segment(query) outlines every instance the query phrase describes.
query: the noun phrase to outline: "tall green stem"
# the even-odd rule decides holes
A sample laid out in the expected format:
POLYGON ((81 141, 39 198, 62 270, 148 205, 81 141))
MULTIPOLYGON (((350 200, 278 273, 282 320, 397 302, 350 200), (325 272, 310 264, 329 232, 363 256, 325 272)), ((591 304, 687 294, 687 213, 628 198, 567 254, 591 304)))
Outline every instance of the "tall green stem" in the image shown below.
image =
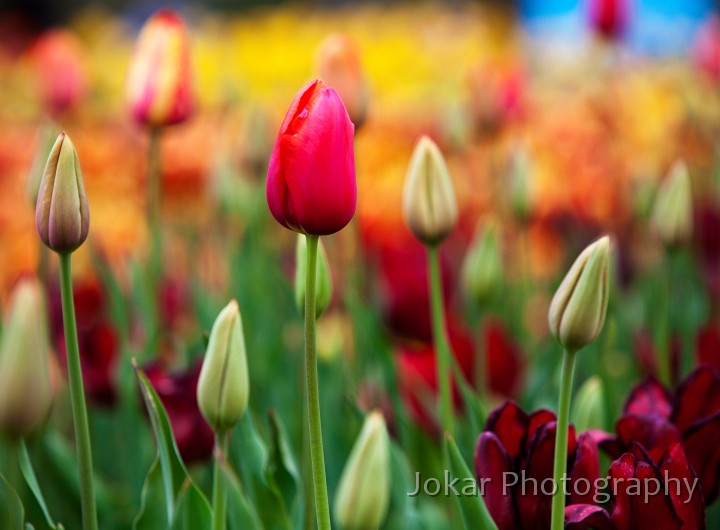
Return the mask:
POLYGON ((454 436, 454 424, 450 373, 449 369, 451 353, 446 328, 444 311, 442 287, 440 275, 439 253, 437 245, 427 246, 429 273, 429 283, 431 299, 431 310, 433 330, 433 336, 436 353, 437 365, 437 375, 439 383, 440 401, 439 405, 442 430, 454 436))
POLYGON ((224 483, 222 476, 222 466, 227 453, 228 437, 228 433, 216 433, 215 442, 215 457, 213 479, 213 508, 214 512, 213 523, 213 530, 225 530, 226 526, 226 506, 227 498, 224 483))
POLYGON ((656 326, 658 330, 656 341, 658 352, 658 374, 662 383, 668 386, 672 386, 672 375, 673 371, 672 366, 672 316, 671 309, 673 301, 672 298, 672 284, 673 278, 672 273, 673 257, 671 253, 667 251, 666 256, 666 262, 663 268, 663 274, 662 285, 660 286, 662 298, 659 305, 660 317, 656 326))
POLYGON ((552 509, 551 530, 560 530, 564 529, 565 493, 565 483, 564 479, 567 469, 567 456, 569 416, 575 358, 576 353, 565 350, 563 358, 563 362, 557 421, 553 479, 557 490, 552 500, 552 509))
POLYGON ((153 289, 160 275, 160 265, 162 253, 162 247, 160 223, 161 203, 161 154, 160 149, 161 129, 157 127, 152 127, 149 132, 148 157, 148 222, 151 238, 150 261, 150 268, 153 285, 153 289))
POLYGON ((331 528, 323 448, 320 410, 315 331, 316 293, 316 274, 317 264, 318 236, 307 235, 307 258, 305 304, 305 371, 311 459, 316 513, 319 530, 327 530, 331 528))
POLYGON ((88 422, 79 352, 72 287, 71 272, 71 253, 59 254, 60 266, 62 309, 70 390, 78 464, 82 510, 83 528, 87 530, 97 530, 98 526, 93 484, 92 456, 88 422))

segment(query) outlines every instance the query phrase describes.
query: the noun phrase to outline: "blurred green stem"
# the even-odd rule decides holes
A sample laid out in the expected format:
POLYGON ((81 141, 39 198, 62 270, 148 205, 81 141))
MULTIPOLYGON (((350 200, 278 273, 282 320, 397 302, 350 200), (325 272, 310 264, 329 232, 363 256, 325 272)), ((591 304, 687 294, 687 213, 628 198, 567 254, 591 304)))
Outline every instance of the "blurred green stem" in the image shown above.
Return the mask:
POLYGON ((213 508, 214 512, 213 521, 213 530, 225 530, 226 526, 226 502, 227 498, 222 475, 222 470, 223 462, 226 457, 228 446, 228 433, 216 433, 215 440, 215 456, 213 476, 213 508))
POLYGON ((433 338, 436 352, 437 366, 437 373, 439 384, 440 401, 439 406, 441 423, 443 431, 449 433, 454 436, 454 427, 453 408, 451 392, 451 382, 449 369, 451 353, 446 329, 440 268, 438 245, 427 246, 429 272, 429 283, 431 299, 431 310, 433 330, 433 338))
POLYGON ((662 383, 668 386, 672 386, 672 332, 673 332, 671 307, 672 301, 673 261, 674 261, 672 251, 666 250, 666 261, 662 269, 663 272, 660 289, 661 290, 660 317, 658 320, 658 333, 656 337, 656 343, 658 355, 658 375, 662 383))
POLYGON ((305 309, 305 371, 311 459, 316 513, 319 530, 327 530, 331 528, 323 448, 319 394, 316 347, 316 324, 315 320, 316 308, 316 278, 318 243, 318 236, 306 235, 307 249, 307 255, 305 309))
POLYGON ((153 285, 155 287, 160 274, 160 267, 162 252, 161 229, 160 223, 161 205, 161 153, 160 149, 161 131, 160 127, 152 127, 149 133, 148 156, 148 222, 151 238, 150 261, 150 268, 153 285))
POLYGON ((98 530, 93 482, 92 456, 87 412, 84 391, 76 325, 71 276, 71 253, 59 254, 60 268, 62 309, 67 359, 69 383, 75 434, 81 495, 83 527, 86 530, 98 530))
POLYGON ((565 497, 565 483, 564 479, 567 469, 567 456, 569 416, 575 358, 576 352, 564 351, 557 421, 553 473, 554 487, 558 489, 552 499, 552 509, 551 530, 563 530, 564 526, 565 497))
POLYGON ((485 342, 485 320, 481 308, 478 308, 478 315, 476 329, 477 329, 475 341, 473 383, 480 399, 483 404, 487 404, 490 395, 489 386, 489 367, 486 353, 485 342))

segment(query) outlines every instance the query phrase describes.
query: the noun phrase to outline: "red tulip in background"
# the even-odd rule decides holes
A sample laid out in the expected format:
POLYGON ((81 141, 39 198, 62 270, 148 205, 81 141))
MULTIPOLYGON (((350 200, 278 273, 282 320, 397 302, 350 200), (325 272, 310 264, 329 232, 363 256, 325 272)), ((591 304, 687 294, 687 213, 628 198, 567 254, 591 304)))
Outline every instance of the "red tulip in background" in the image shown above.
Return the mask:
MULTIPOLYGON (((73 292, 76 316, 80 357, 86 394, 91 401, 100 406, 113 406, 116 400, 116 371, 120 352, 117 332, 111 323, 107 311, 107 307, 103 292, 94 280, 74 284, 73 292)), ((49 293, 52 338, 62 361, 61 366, 66 367, 65 357, 66 353, 63 326, 60 290, 58 285, 49 293)))
POLYGON ((266 190, 268 204, 271 212, 277 221, 287 228, 305 234, 317 236, 332 234, 342 229, 354 216, 356 205, 356 187, 354 153, 354 127, 340 98, 336 92, 321 81, 313 81, 302 89, 295 98, 283 121, 270 159, 266 190))
MULTIPOLYGON (((551 493, 550 482, 553 476, 553 466, 556 426, 556 417, 553 411, 541 409, 528 415, 513 402, 507 402, 502 406, 490 413, 484 431, 478 439, 475 455, 476 474, 480 485, 485 478, 483 489, 483 499, 491 515, 500 529, 525 530, 544 530, 550 528, 551 508, 551 495, 543 493, 541 486, 545 480, 545 491, 551 493), (511 485, 510 473, 518 478, 517 484, 511 485), (530 480, 535 480, 538 486, 536 492, 531 484, 530 480), (522 478, 528 479, 523 492, 522 478)), ((570 426, 568 444, 568 504, 592 502, 599 474, 598 447, 590 433, 584 433, 576 439, 574 428, 570 426), (591 486, 587 489, 573 486, 573 481, 583 479, 591 486)))
POLYGON ((588 0, 588 16, 591 27, 601 36, 611 40, 618 39, 622 34, 625 29, 628 15, 628 9, 627 0, 588 0))
POLYGON ((201 414, 196 398, 197 388, 202 363, 198 362, 185 371, 169 372, 160 364, 156 362, 144 367, 146 374, 161 400, 167 412, 181 457, 187 465, 208 460, 212 454, 214 443, 214 433, 201 414))
POLYGON ((711 14, 705 21, 695 37, 691 50, 691 54, 693 61, 698 68, 708 76, 714 82, 720 82, 720 18, 715 14, 711 14))
POLYGON ((192 78, 189 36, 184 20, 172 10, 161 10, 152 16, 143 27, 138 37, 136 47, 127 80, 127 98, 133 117, 138 123, 155 127, 175 124, 186 120, 194 111, 195 99, 192 78))

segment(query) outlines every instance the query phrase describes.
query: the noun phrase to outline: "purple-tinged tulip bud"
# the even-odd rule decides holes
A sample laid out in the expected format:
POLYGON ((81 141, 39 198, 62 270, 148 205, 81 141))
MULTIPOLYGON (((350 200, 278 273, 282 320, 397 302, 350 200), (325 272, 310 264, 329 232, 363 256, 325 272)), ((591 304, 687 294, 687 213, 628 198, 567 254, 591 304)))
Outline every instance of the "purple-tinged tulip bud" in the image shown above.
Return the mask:
POLYGON ((36 207, 36 226, 42 242, 54 251, 62 254, 71 252, 78 248, 87 238, 89 227, 89 209, 77 153, 68 135, 63 131, 58 137, 50 153, 40 185, 36 207))

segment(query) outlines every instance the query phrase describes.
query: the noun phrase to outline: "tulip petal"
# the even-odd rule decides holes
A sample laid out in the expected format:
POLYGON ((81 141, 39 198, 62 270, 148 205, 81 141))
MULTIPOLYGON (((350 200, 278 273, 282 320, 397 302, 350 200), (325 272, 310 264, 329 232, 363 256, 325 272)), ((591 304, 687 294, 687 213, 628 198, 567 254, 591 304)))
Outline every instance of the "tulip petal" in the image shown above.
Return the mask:
POLYGON ((628 445, 631 442, 637 442, 641 444, 648 450, 659 448, 663 450, 667 448, 680 440, 680 434, 673 424, 662 417, 657 415, 645 415, 629 414, 622 417, 616 424, 616 429, 619 438, 624 445, 628 445))
POLYGON ((574 504, 566 507, 565 512, 565 530, 614 530, 615 527, 610 518, 609 514, 601 507, 589 504, 574 504))
POLYGON ((556 428, 556 423, 552 422, 539 426, 532 438, 527 455, 527 463, 525 469, 525 476, 528 486, 521 492, 516 492, 516 500, 521 521, 524 528, 549 528, 551 517, 551 500, 555 485, 553 481, 553 469, 556 428))
POLYGON ((494 432, 507 452, 510 459, 514 460, 519 456, 523 446, 529 421, 527 414, 519 408, 515 402, 508 401, 499 408, 494 410, 488 417, 486 424, 485 430, 494 432))
POLYGON ((493 519, 500 529, 518 529, 517 514, 513 500, 513 495, 507 492, 505 486, 505 473, 510 473, 514 471, 509 457, 498 436, 491 432, 483 432, 478 439, 475 455, 475 463, 476 471, 485 504, 493 519))
POLYGON ((683 434, 683 448, 692 467, 698 476, 706 504, 710 505, 717 499, 720 492, 720 412, 710 417, 695 423, 683 434))
POLYGON ((700 489, 695 489, 690 497, 689 485, 693 484, 696 479, 695 473, 691 470, 684 451, 681 444, 675 444, 668 452, 659 465, 661 474, 666 480, 665 486, 670 497, 676 512, 683 523, 683 528, 701 530, 705 529, 705 517, 703 497, 700 489))
POLYGON ((624 409, 624 414, 655 414, 665 418, 670 418, 672 410, 672 398, 668 390, 654 378, 648 378, 632 390, 626 402, 624 409))
POLYGON ((577 445, 574 461, 569 473, 571 484, 575 484, 578 479, 584 479, 582 486, 578 483, 577 487, 571 485, 570 490, 570 503, 575 504, 592 503, 597 492, 596 481, 600 476, 598 448, 597 444, 589 433, 580 434, 577 445), (585 488, 585 480, 590 484, 589 488, 585 488), (587 490, 587 493, 583 494, 587 490))
POLYGON ((720 376, 710 367, 699 367, 688 376, 679 386, 677 390, 675 407, 672 412, 672 420, 681 432, 686 430, 694 421, 714 414, 720 411, 720 376))

